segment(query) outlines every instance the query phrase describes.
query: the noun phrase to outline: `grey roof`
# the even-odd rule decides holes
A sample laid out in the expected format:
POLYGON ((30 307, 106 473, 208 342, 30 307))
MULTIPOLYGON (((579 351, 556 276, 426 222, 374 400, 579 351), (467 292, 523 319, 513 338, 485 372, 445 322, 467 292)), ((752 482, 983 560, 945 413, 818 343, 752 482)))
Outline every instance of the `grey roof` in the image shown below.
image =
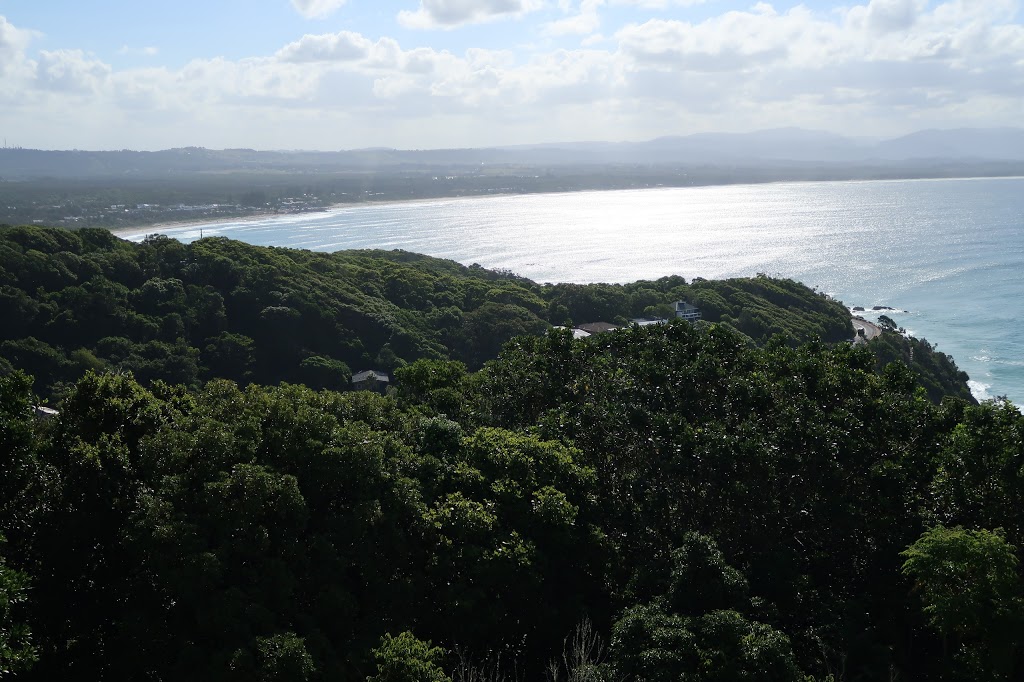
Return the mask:
POLYGON ((577 325, 576 328, 587 332, 591 334, 611 331, 619 328, 618 326, 605 322, 594 322, 577 325))
MULTIPOLYGON (((573 328, 571 330, 574 338, 578 339, 587 337, 591 335, 590 333, 581 329, 573 328)), ((570 328, 563 326, 553 326, 554 329, 564 330, 570 328)))
POLYGON ((357 373, 352 376, 352 383, 359 383, 370 380, 374 380, 380 382, 390 382, 388 373, 377 370, 365 370, 357 373))
POLYGON ((33 410, 35 417, 43 419, 49 419, 57 417, 61 414, 59 411, 55 409, 43 406, 37 406, 33 406, 33 410))

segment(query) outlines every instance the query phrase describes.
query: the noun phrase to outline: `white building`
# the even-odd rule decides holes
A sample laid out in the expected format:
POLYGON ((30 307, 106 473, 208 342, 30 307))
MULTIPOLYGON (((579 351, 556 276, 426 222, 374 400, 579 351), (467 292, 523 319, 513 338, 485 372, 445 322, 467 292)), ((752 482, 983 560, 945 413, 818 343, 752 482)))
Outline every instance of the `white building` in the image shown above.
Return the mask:
POLYGON ((690 321, 700 320, 702 316, 700 309, 684 301, 677 301, 675 304, 675 317, 690 321))

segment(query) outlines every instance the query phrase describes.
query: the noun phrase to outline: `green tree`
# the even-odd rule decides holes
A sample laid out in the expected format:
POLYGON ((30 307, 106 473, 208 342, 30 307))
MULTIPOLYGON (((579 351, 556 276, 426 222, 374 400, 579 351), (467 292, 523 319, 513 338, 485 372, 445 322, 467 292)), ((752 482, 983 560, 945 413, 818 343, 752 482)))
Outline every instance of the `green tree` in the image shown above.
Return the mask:
POLYGON ((316 670, 312 659, 305 647, 303 639, 292 633, 257 638, 256 654, 257 662, 257 681, 262 682, 303 682, 311 677, 316 670))
POLYGON ((247 336, 228 332, 224 332, 209 339, 202 355, 202 360, 205 367, 205 373, 208 378, 224 378, 247 384, 252 375, 252 371, 255 361, 255 342, 247 336))
MULTIPOLYGON (((35 663, 38 657, 38 652, 32 640, 31 632, 23 620, 30 582, 26 573, 9 568, 0 557, 0 678, 26 671, 35 663)), ((7 541, 0 535, 0 546, 7 541)))
POLYGON ((316 390, 324 389, 339 390, 345 390, 351 380, 352 373, 348 365, 332 358, 319 356, 310 356, 301 361, 299 367, 302 383, 316 390))
POLYGON ((1003 679, 1012 669, 1013 651, 1021 640, 1021 582, 1017 572, 1018 561, 1014 547, 1005 540, 1000 530, 974 530, 937 526, 927 531, 901 554, 906 558, 901 571, 914 581, 914 589, 919 594, 928 623, 941 635, 946 652, 950 653, 967 678, 984 668, 990 679, 1003 679))
POLYGON ((797 667, 788 637, 767 625, 749 621, 736 611, 713 611, 700 616, 690 617, 668 613, 657 604, 630 607, 614 625, 612 633, 612 657, 619 673, 638 682, 675 682, 679 680, 692 680, 696 682, 733 682, 737 680, 756 680, 760 682, 803 682, 805 678, 797 667))
POLYGON ((396 637, 386 633, 381 639, 379 646, 372 651, 377 664, 377 674, 367 678, 369 682, 452 682, 441 667, 440 662, 446 652, 439 647, 433 647, 430 642, 417 639, 410 631, 404 631, 396 637))

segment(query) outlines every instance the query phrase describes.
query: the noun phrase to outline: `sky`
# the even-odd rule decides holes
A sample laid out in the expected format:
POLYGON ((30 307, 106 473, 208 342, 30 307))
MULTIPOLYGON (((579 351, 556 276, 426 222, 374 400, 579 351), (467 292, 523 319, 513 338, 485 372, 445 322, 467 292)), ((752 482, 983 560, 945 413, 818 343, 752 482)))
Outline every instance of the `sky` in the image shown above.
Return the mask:
POLYGON ((46 149, 160 149, 180 147, 337 150, 380 146, 407 149, 452 148, 593 140, 636 141, 701 132, 744 132, 795 126, 873 139, 931 128, 1018 126, 1024 119, 1024 25, 1019 0, 863 0, 859 3, 706 0, 119 0, 0 0, 0 134, 7 145, 46 149))

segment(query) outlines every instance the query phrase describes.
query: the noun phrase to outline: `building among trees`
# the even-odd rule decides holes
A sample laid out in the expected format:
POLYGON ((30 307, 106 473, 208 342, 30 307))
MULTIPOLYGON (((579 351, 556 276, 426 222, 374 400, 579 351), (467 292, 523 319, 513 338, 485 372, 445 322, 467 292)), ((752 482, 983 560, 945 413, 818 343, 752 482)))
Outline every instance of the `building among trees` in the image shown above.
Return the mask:
POLYGON ((352 385, 355 390, 367 390, 384 393, 390 383, 390 379, 387 373, 377 370, 365 370, 357 373, 352 376, 352 385))
POLYGON ((678 301, 674 303, 675 311, 675 317, 690 321, 700 320, 702 316, 700 309, 695 306, 684 301, 678 301))

